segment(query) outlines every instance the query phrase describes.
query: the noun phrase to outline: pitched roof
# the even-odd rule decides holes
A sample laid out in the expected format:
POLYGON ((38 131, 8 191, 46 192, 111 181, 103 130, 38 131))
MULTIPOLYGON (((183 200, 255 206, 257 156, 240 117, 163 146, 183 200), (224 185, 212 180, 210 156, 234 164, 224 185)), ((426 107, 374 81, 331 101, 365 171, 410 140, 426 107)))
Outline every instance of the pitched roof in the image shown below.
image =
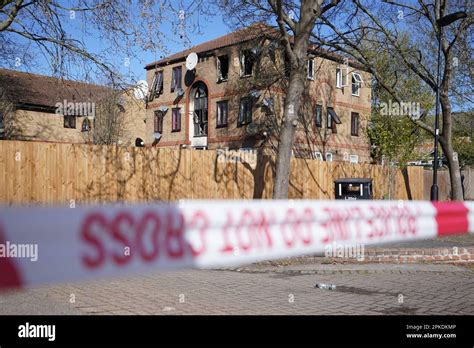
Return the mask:
POLYGON ((191 48, 177 53, 152 63, 146 65, 144 69, 150 69, 170 62, 184 59, 188 55, 192 52, 196 52, 198 54, 233 45, 265 36, 279 36, 278 30, 259 22, 257 22, 249 26, 217 38, 192 47, 191 48))
POLYGON ((54 107, 56 103, 61 102, 65 99, 69 102, 95 102, 112 90, 108 87, 81 82, 61 79, 48 76, 11 70, 0 68, 0 87, 4 90, 9 101, 14 103, 18 106, 39 106, 48 108, 54 107))
MULTIPOLYGON (((228 34, 192 47, 191 48, 174 54, 144 66, 147 70, 170 63, 184 60, 190 53, 194 52, 198 54, 241 43, 262 37, 270 37, 277 38, 281 37, 279 30, 260 22, 258 22, 251 25, 228 34)), ((353 59, 331 51, 318 47, 317 45, 311 44, 309 48, 310 51, 318 56, 341 63, 347 61, 350 65, 362 70, 367 71, 365 67, 353 59)), ((290 41, 292 41, 294 37, 290 36, 290 41)))

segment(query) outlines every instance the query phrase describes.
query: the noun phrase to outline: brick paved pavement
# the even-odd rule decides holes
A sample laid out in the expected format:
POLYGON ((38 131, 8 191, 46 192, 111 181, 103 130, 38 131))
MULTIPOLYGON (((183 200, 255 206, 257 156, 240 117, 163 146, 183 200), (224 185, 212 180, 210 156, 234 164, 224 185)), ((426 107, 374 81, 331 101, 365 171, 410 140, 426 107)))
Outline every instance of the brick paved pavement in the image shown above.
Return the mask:
POLYGON ((184 314, 314 314, 318 315, 347 314, 474 314, 474 270, 456 265, 414 264, 397 265, 389 264, 304 264, 281 266, 264 265, 244 267, 237 270, 185 270, 174 272, 150 274, 110 280, 51 286, 0 294, 0 314, 163 314, 167 315, 184 314), (315 289, 313 284, 321 282, 337 284, 337 289, 333 291, 315 289), (403 294, 403 303, 399 303, 399 294, 403 294), (70 302, 72 293, 75 297, 75 303, 70 302))

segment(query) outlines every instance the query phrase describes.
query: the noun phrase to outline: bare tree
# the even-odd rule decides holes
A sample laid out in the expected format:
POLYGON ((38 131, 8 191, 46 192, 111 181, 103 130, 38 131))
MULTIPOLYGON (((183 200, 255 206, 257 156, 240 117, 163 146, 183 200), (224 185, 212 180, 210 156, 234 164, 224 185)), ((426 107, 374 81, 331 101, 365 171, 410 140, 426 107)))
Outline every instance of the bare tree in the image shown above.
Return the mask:
POLYGON ((125 102, 123 97, 121 91, 110 90, 109 92, 104 94, 104 95, 95 106, 95 114, 89 131, 84 133, 85 135, 86 141, 94 144, 111 145, 117 145, 123 135, 125 123, 125 111, 124 106, 125 102))
MULTIPOLYGON (((435 93, 438 87, 436 76, 437 39, 441 40, 442 63, 440 85, 440 101, 442 116, 442 127, 439 137, 441 147, 448 163, 453 200, 463 200, 459 163, 454 155, 452 132, 453 123, 452 112, 452 102, 455 97, 463 97, 464 103, 472 93, 472 69, 464 80, 468 84, 452 86, 454 79, 460 80, 457 67, 461 61, 471 67, 472 45, 473 6, 470 0, 454 1, 443 0, 425 1, 386 1, 379 3, 357 0, 347 3, 338 14, 339 20, 337 25, 325 16, 321 17, 323 24, 312 36, 315 40, 342 53, 346 53, 365 66, 377 81, 378 85, 389 93, 396 102, 401 103, 404 99, 398 84, 396 75, 384 79, 384 71, 376 63, 377 51, 367 51, 365 43, 370 42, 380 52, 387 52, 395 58, 398 69, 416 78, 435 93), (461 10, 467 12, 469 17, 445 28, 439 26, 437 20, 450 13, 461 10), (462 52, 462 48, 470 53, 462 52)), ((425 116, 431 111, 426 107, 420 119, 411 119, 415 125, 434 136, 435 130, 433 126, 423 121, 425 116)))
POLYGON ((2 66, 7 64, 18 66, 27 62, 30 69, 36 61, 36 57, 46 59, 54 76, 88 79, 94 74, 114 83, 125 83, 119 73, 119 64, 127 65, 131 59, 138 59, 143 50, 167 54, 166 43, 169 36, 163 33, 163 26, 170 23, 175 34, 185 43, 189 42, 187 34, 199 29, 199 15, 207 12, 208 7, 205 1, 201 0, 189 3, 183 0, 116 1, 112 0, 74 0, 66 2, 47 0, 1 0, 0 5, 0 35, 2 66), (100 48, 92 48, 88 46, 90 36, 99 39, 101 44, 100 48))
POLYGON ((324 1, 319 0, 285 1, 280 0, 232 1, 225 0, 220 4, 232 16, 238 25, 256 21, 262 21, 269 24, 276 21, 277 27, 281 37, 281 42, 287 62, 288 81, 285 93, 285 99, 283 117, 279 132, 275 182, 273 194, 273 199, 283 199, 288 197, 289 179, 291 154, 296 128, 301 118, 299 116, 302 110, 303 103, 301 102, 305 87, 305 71, 311 34, 318 18, 336 6, 341 0, 324 1))

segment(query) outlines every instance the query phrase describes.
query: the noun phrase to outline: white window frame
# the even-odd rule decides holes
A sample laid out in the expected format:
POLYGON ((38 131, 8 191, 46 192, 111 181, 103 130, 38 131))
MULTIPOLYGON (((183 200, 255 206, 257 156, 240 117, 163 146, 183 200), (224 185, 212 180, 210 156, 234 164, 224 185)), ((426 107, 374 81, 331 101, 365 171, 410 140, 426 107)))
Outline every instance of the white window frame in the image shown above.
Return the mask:
POLYGON ((332 162, 333 160, 333 154, 331 152, 327 152, 325 155, 326 161, 328 162, 332 162))
POLYGON ((318 160, 321 161, 323 161, 323 157, 321 152, 317 151, 314 151, 313 153, 313 157, 318 160))
POLYGON ((351 75, 351 94, 354 96, 360 96, 360 90, 363 82, 360 74, 356 72, 353 72, 351 75), (354 85, 357 85, 357 88, 356 93, 354 93, 354 85))
POLYGON ((349 158, 349 162, 354 164, 358 164, 359 162, 359 156, 357 155, 350 155, 349 158))
POLYGON ((348 67, 342 67, 340 66, 336 68, 336 88, 341 88, 341 89, 347 86, 348 67))
POLYGON ((337 69, 336 67, 336 88, 342 88, 342 69, 338 67, 337 69))
POLYGON ((306 71, 307 69, 307 79, 312 80, 314 80, 314 74, 315 76, 314 69, 314 59, 308 59, 307 62, 306 71), (311 70, 310 68, 311 65, 311 70))

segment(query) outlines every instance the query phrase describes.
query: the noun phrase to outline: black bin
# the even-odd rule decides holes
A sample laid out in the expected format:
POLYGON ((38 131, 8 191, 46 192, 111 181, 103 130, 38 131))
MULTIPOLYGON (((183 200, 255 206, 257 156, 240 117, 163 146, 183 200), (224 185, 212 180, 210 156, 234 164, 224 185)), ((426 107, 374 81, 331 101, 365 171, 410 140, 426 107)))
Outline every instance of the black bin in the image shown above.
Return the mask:
POLYGON ((347 178, 335 180, 335 195, 336 199, 353 200, 368 200, 373 199, 372 194, 372 179, 368 178, 347 178))

